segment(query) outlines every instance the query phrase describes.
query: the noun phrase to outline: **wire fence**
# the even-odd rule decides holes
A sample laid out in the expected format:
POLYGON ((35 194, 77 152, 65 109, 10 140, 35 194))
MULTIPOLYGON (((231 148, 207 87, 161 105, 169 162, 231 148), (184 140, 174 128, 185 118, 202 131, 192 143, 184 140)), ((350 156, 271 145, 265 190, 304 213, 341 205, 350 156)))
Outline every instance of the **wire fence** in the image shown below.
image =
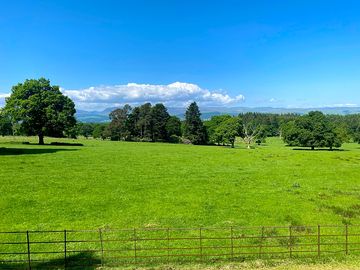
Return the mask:
POLYGON ((360 254, 360 225, 326 226, 261 227, 196 228, 166 228, 118 229, 43 231, 22 231, 0 232, 0 269, 44 269, 55 268, 59 269, 84 268, 94 269, 100 266, 129 266, 192 262, 241 261, 253 259, 273 259, 319 257, 354 254, 360 254))

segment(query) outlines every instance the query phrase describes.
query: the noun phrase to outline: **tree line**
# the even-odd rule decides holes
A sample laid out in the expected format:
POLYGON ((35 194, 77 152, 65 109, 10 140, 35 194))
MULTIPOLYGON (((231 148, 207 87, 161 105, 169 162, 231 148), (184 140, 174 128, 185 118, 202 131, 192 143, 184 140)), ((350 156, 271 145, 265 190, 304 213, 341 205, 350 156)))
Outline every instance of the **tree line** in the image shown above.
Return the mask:
POLYGON ((186 111, 184 120, 169 114, 167 108, 161 103, 153 105, 149 103, 133 107, 126 105, 112 111, 109 115, 110 123, 77 123, 75 117, 75 105, 72 100, 61 93, 58 86, 52 86, 49 80, 42 78, 38 80, 27 80, 14 86, 4 108, 0 110, 0 135, 38 135, 40 144, 44 144, 44 136, 76 138, 78 136, 91 137, 111 140, 186 143, 201 145, 210 144, 234 146, 237 138, 241 139, 249 148, 255 143, 259 144, 264 143, 267 137, 280 136, 288 145, 315 148, 333 148, 340 147, 343 142, 360 142, 360 114, 344 115, 326 115, 315 111, 305 115, 291 114, 247 113, 236 116, 227 115, 213 116, 210 120, 202 121, 198 105, 194 102, 189 105, 186 111))
POLYGON ((77 127, 79 136, 107 139, 118 141, 135 141, 158 142, 170 142, 177 143, 181 141, 196 144, 207 144, 208 142, 206 129, 203 123, 199 109, 194 101, 189 107, 186 113, 186 120, 182 121, 176 116, 171 116, 165 106, 160 103, 154 105, 147 103, 136 107, 132 107, 127 104, 120 108, 113 110, 109 115, 110 123, 79 123, 77 127))
POLYGON ((326 147, 332 149, 341 146, 343 142, 360 142, 360 114, 348 115, 325 115, 320 112, 311 112, 305 115, 293 114, 246 113, 237 116, 225 115, 214 116, 208 120, 202 121, 200 110, 194 101, 188 108, 185 114, 185 120, 181 120, 177 117, 168 115, 166 107, 162 104, 157 104, 153 106, 149 103, 133 108, 127 105, 110 113, 110 124, 79 124, 79 135, 83 136, 115 140, 180 142, 196 144, 204 144, 227 145, 234 147, 237 138, 243 141, 249 149, 253 144, 260 144, 266 141, 267 137, 279 136, 290 146, 310 147, 312 149, 326 147))
MULTIPOLYGON (((129 104, 114 110, 109 114, 110 123, 78 123, 63 129, 42 128, 44 135, 56 137, 69 137, 74 138, 80 136, 114 140, 158 142, 187 143, 202 145, 214 144, 219 145, 228 145, 234 148, 236 138, 242 140, 249 148, 254 144, 260 144, 266 141, 267 137, 279 136, 290 146, 310 147, 312 149, 326 147, 330 149, 340 147, 343 142, 360 142, 360 114, 346 115, 325 115, 320 112, 311 112, 305 115, 291 114, 245 113, 237 116, 225 115, 213 116, 210 120, 201 121, 201 113, 195 101, 187 108, 184 120, 169 114, 166 107, 161 103, 153 105, 148 103, 132 108, 129 104)), ((3 108, 0 112, 0 135, 36 135, 35 128, 28 128, 28 124, 24 126, 24 121, 14 123, 11 116, 3 108)))

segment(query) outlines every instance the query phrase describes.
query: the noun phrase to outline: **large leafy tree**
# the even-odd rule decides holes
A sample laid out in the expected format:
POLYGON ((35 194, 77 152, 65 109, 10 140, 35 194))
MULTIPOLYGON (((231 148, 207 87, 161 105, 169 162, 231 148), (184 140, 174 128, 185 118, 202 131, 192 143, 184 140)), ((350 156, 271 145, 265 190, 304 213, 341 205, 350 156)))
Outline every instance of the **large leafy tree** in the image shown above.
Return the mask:
POLYGON ((13 134, 13 130, 11 120, 9 116, 5 114, 5 112, 4 111, 0 109, 0 135, 3 136, 11 135, 13 134))
POLYGON ((210 120, 204 122, 204 124, 206 127, 206 128, 210 142, 219 144, 224 143, 222 135, 224 135, 220 132, 216 132, 216 130, 222 123, 223 122, 229 119, 231 119, 231 116, 226 114, 227 115, 220 115, 212 116, 210 120))
POLYGON ((216 129, 214 134, 216 138, 222 142, 228 144, 230 144, 232 148, 234 148, 234 144, 235 142, 236 136, 239 136, 241 132, 241 123, 239 118, 237 117, 232 117, 220 123, 216 129))
POLYGON ((152 107, 150 103, 145 103, 139 107, 137 114, 138 119, 136 123, 136 128, 138 131, 140 136, 139 136, 142 140, 151 141, 152 139, 152 126, 151 107, 152 107))
POLYGON ((87 139, 89 137, 91 137, 95 127, 95 125, 91 123, 79 123, 77 124, 76 133, 79 135, 83 136, 87 139))
POLYGON ((107 123, 97 123, 96 125, 95 123, 94 129, 92 135, 92 137, 96 139, 99 138, 104 139, 106 138, 105 133, 105 131, 108 125, 107 123))
POLYGON ((170 137, 174 135, 180 137, 181 135, 181 120, 176 116, 170 116, 168 120, 167 121, 166 126, 166 130, 168 137, 170 137))
POLYGON ((340 147, 342 144, 342 140, 337 131, 335 127, 323 113, 318 111, 308 113, 310 114, 302 116, 293 121, 286 124, 283 129, 283 140, 291 146, 309 147, 313 150, 316 148, 322 148, 327 147, 331 149, 334 147, 340 147))
POLYGON ((166 129, 167 121, 169 120, 170 116, 168 112, 166 107, 162 104, 160 103, 152 107, 150 112, 151 116, 152 132, 152 141, 166 141, 168 138, 167 130, 166 129))
POLYGON ((355 134, 354 132, 353 138, 354 142, 356 142, 360 144, 360 128, 355 134))
POLYGON ((184 135, 185 138, 190 140, 192 144, 206 144, 207 142, 207 134, 206 129, 201 119, 201 114, 198 106, 195 101, 189 105, 185 114, 184 135))
POLYGON ((59 86, 51 86, 49 79, 41 78, 37 80, 33 79, 27 80, 12 87, 12 92, 10 97, 6 101, 5 111, 11 116, 13 121, 20 124, 22 128, 27 135, 37 135, 39 139, 39 144, 44 144, 44 136, 54 136, 59 137, 63 136, 67 129, 70 129, 76 125, 76 120, 74 116, 75 112, 76 112, 74 102, 68 97, 63 95, 59 89, 59 86))
POLYGON ((112 111, 109 115, 111 122, 107 127, 107 132, 112 140, 122 140, 127 139, 130 135, 130 133, 128 128, 129 122, 128 124, 129 113, 130 115, 132 109, 130 105, 126 104, 123 108, 119 108, 112 111))

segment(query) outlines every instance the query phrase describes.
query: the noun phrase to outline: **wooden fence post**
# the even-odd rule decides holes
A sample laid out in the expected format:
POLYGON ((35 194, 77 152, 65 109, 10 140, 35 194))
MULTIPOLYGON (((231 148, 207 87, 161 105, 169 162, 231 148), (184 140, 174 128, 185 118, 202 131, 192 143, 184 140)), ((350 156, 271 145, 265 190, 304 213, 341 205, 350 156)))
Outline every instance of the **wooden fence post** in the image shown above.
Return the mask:
POLYGON ((64 231, 64 266, 65 270, 67 266, 67 233, 65 229, 64 231))
POLYGON ((27 248, 28 262, 29 270, 31 270, 31 262, 30 247, 30 242, 29 235, 29 231, 26 232, 27 242, 27 248))
POLYGON ((321 234, 320 229, 320 225, 318 225, 318 229, 317 242, 317 248, 318 246, 317 254, 318 252, 318 257, 320 257, 320 249, 321 239, 320 241, 321 234))
POLYGON ((99 234, 101 249, 101 265, 103 268, 104 264, 104 254, 103 241, 102 230, 103 229, 99 228, 99 234))

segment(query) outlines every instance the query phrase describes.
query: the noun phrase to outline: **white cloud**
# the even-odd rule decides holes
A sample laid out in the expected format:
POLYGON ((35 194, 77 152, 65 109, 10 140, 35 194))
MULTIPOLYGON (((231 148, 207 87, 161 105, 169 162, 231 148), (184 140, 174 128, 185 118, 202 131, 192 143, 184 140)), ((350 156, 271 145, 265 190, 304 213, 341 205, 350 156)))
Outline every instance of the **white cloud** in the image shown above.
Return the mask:
POLYGON ((345 104, 339 104, 327 105, 324 107, 358 107, 358 104, 348 103, 343 103, 345 104))
POLYGON ((131 83, 124 85, 99 86, 76 90, 60 89, 63 93, 73 99, 79 109, 92 110, 90 109, 97 110, 117 106, 127 103, 132 104, 138 104, 146 102, 153 102, 151 103, 161 102, 169 106, 185 106, 190 103, 188 102, 195 101, 203 106, 218 106, 235 105, 241 103, 246 98, 242 95, 238 95, 233 97, 222 91, 213 91, 201 88, 196 84, 177 82, 167 85, 161 85, 143 84, 131 83))
POLYGON ((10 96, 10 94, 1 94, 0 92, 0 107, 3 107, 5 104, 5 98, 10 96))

